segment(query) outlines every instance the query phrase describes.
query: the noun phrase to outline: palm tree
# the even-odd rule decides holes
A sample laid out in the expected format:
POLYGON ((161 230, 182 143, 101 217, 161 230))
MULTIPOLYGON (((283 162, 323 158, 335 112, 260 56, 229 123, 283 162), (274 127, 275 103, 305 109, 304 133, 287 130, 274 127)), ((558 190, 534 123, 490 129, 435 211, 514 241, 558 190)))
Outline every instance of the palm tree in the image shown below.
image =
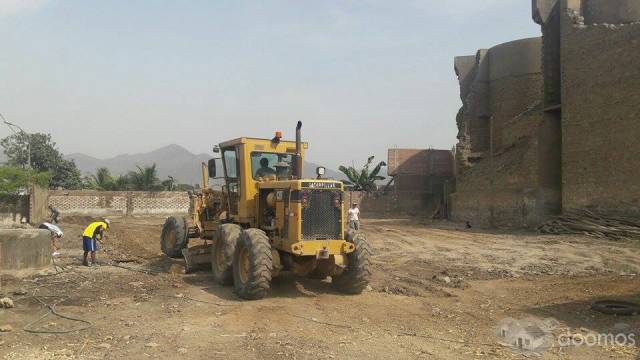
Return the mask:
POLYGON ((95 175, 92 175, 93 183, 94 181, 96 187, 100 190, 114 190, 114 182, 112 177, 108 168, 103 167, 97 169, 95 175))
POLYGON ((131 180, 129 176, 125 174, 126 175, 121 175, 116 178, 113 183, 114 183, 114 189, 118 191, 126 191, 131 189, 131 180))
POLYGON ((387 166, 384 161, 379 162, 370 172, 369 169, 375 157, 373 156, 369 156, 363 168, 359 171, 352 166, 347 167, 343 166, 339 166, 339 170, 346 175, 349 181, 343 181, 347 184, 353 185, 353 190, 360 191, 370 192, 376 189, 375 181, 385 179, 385 177, 378 175, 382 167, 387 166))
POLYGON ((157 175, 157 170, 155 162, 152 166, 147 166, 143 167, 137 166, 138 172, 133 171, 129 173, 129 177, 133 186, 135 190, 146 191, 152 191, 159 190, 161 187, 160 181, 157 175))

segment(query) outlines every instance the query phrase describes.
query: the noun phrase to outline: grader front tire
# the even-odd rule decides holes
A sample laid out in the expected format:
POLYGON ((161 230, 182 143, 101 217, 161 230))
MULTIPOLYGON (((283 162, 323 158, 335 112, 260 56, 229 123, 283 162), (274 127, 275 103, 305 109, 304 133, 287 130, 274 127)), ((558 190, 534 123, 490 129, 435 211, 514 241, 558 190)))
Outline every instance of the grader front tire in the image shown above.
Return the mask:
POLYGON ((182 249, 187 248, 188 239, 186 223, 185 219, 182 217, 172 217, 167 218, 163 226, 161 234, 161 248, 163 253, 167 256, 173 258, 178 258, 182 256, 182 249))
POLYGON ((369 283, 371 275, 371 264, 370 259, 372 252, 364 234, 357 232, 351 232, 348 236, 348 241, 355 245, 355 250, 347 255, 348 264, 346 269, 340 275, 332 276, 332 284, 334 288, 343 293, 350 294, 360 294, 366 288, 369 283))
POLYGON ((264 231, 252 228, 243 230, 236 245, 233 261, 233 278, 235 290, 238 296, 244 299, 251 300, 263 299, 269 291, 272 278, 273 261, 271 247, 269 240, 264 231))
POLYGON ((232 267, 236 244, 242 231, 241 227, 236 224, 222 224, 218 230, 217 237, 213 246, 211 266, 214 279, 219 285, 233 285, 233 271, 232 267))

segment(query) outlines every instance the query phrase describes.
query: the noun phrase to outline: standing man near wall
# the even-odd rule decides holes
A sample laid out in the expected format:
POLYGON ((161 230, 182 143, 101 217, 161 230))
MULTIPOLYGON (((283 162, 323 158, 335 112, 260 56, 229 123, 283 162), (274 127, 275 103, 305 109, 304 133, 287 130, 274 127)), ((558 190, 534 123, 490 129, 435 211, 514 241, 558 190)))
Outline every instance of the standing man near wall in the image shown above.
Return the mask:
POLYGON ((349 228, 355 230, 359 230, 360 224, 359 217, 360 211, 357 203, 353 203, 351 208, 348 211, 348 220, 349 228))
POLYGON ((91 253, 91 265, 95 264, 96 262, 97 240, 102 241, 106 236, 105 232, 109 229, 111 222, 107 218, 102 221, 94 222, 88 225, 83 232, 83 251, 84 249, 83 264, 85 266, 90 266, 88 262, 88 254, 91 253))

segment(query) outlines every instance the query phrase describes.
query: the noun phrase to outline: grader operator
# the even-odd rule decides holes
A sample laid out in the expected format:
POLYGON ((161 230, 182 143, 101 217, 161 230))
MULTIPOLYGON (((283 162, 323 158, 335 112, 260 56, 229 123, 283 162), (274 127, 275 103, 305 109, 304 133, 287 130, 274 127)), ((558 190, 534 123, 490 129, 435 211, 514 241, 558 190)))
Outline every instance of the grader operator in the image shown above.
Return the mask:
POLYGON ((282 140, 279 131, 273 139, 240 138, 219 144, 224 182, 221 191, 208 189, 208 178, 216 178, 216 159, 211 159, 207 165, 203 165, 203 188, 199 194, 192 196, 190 221, 176 217, 168 218, 162 230, 161 245, 164 253, 171 257, 188 256, 210 262, 215 281, 224 285, 234 285, 236 293, 243 299, 261 299, 269 292, 271 279, 283 271, 291 271, 297 275, 323 279, 330 276, 333 286, 342 293, 359 294, 367 285, 371 276, 370 261, 371 250, 363 233, 345 230, 344 218, 345 210, 342 181, 320 179, 324 169, 318 168, 318 179, 302 179, 304 150, 309 146, 301 141, 301 122, 297 122, 295 142, 282 140), (188 248, 188 238, 210 239, 212 244, 206 244, 196 248, 188 248))

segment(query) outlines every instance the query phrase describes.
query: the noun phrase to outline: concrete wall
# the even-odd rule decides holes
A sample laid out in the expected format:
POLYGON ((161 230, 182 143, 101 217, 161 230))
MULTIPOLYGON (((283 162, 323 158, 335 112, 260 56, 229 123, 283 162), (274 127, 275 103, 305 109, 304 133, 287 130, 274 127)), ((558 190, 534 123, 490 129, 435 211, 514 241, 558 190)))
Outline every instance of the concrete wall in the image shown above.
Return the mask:
POLYGON ((189 209, 190 198, 186 192, 141 192, 77 191, 54 190, 50 191, 48 203, 59 209, 63 216, 72 215, 104 216, 111 215, 125 216, 130 215, 166 215, 187 213, 189 209))
POLYGON ((35 268, 47 266, 51 264, 51 243, 50 232, 46 230, 34 229, 0 229, 0 270, 35 268))
MULTIPOLYGON (((562 170, 563 208, 590 208, 609 213, 640 216, 640 143, 638 139, 640 134, 640 24, 605 26, 591 26, 575 22, 576 18, 566 18, 561 40, 562 62, 562 170)), ((589 1, 583 4, 593 17, 598 4, 602 11, 597 14, 599 23, 604 16, 611 25, 614 20, 626 21, 640 18, 640 1, 631 2, 607 0, 608 7, 601 1, 589 1), (614 7, 611 2, 620 3, 620 7, 614 7), (625 18, 619 18, 624 12, 625 18), (633 11, 627 12, 630 6, 633 11)), ((585 14, 585 24, 589 17, 585 14)))

